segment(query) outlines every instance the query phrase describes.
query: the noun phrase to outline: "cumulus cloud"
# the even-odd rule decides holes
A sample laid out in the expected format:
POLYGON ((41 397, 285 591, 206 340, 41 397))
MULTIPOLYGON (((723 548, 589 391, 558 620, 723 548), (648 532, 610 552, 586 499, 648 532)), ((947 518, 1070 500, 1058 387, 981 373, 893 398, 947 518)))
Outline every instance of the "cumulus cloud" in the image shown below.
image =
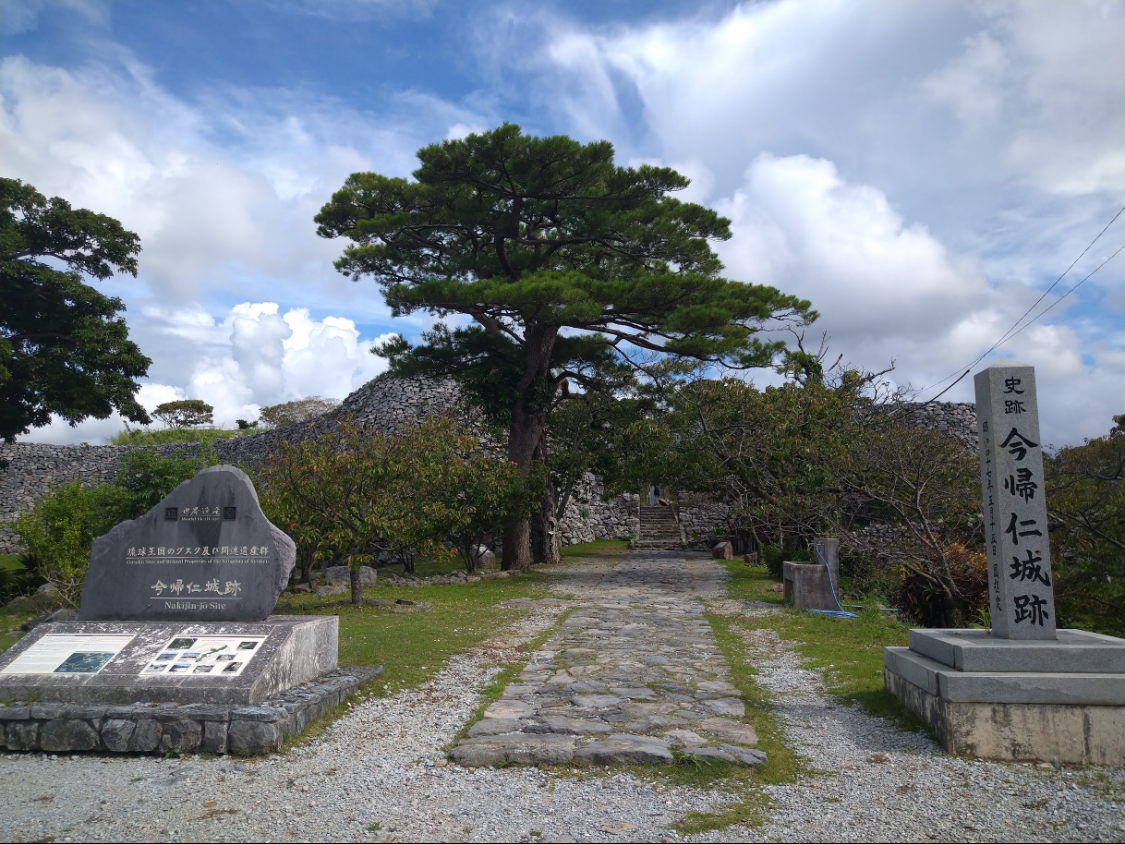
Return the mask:
MULTIPOLYGON (((744 3, 722 11, 686 11, 677 18, 600 28, 542 16, 538 38, 522 37, 532 55, 511 60, 536 72, 528 76, 543 101, 562 104, 575 131, 612 136, 632 160, 665 162, 701 173, 690 199, 707 202, 732 219, 733 239, 718 246, 731 277, 772 284, 810 299, 823 316, 813 331, 828 330, 834 351, 871 370, 897 360, 896 378, 917 388, 940 382, 929 398, 1001 337, 1120 207, 1120 185, 1125 182, 1123 46, 1119 36, 1125 10, 1120 4, 883 4, 874 16, 868 3, 808 3, 786 1, 766 4, 744 3), (644 128, 621 131, 621 121, 635 117, 644 128)), ((1105 431, 1121 391, 1103 389, 1119 373, 1120 260, 1096 275, 1077 296, 998 350, 1043 367, 1044 395, 1055 393, 1044 424, 1061 444, 1105 431)), ((1121 242, 1119 224, 1104 255, 1095 248, 1069 281, 1076 281, 1121 242)), ((944 398, 972 400, 968 378, 944 398)))
MULTIPOLYGON (((200 399, 213 406, 215 425, 233 427, 237 418, 255 420, 263 406, 314 396, 341 399, 386 369, 385 361, 368 353, 373 344, 389 338, 389 334, 364 339, 353 320, 330 316, 316 320, 306 308, 294 308, 280 316, 277 302, 238 303, 220 320, 197 308, 146 308, 134 322, 131 333, 145 349, 148 337, 163 337, 161 345, 148 345, 155 360, 149 378, 143 381, 136 397, 150 412, 161 403, 185 398, 200 399)), ((108 420, 87 420, 74 429, 59 419, 20 438, 32 442, 103 442, 126 427, 116 414, 108 420)))
MULTIPOLYGON (((407 90, 390 97, 383 114, 363 113, 330 97, 299 91, 207 87, 191 102, 168 92, 155 80, 153 72, 120 47, 107 43, 104 64, 70 71, 13 55, 0 63, 0 130, 6 140, 1 172, 33 184, 42 192, 114 217, 141 236, 140 280, 149 296, 181 305, 204 300, 230 305, 229 289, 258 298, 277 298, 321 308, 347 302, 366 323, 390 318, 386 309, 356 292, 330 265, 342 249, 338 243, 317 237, 313 217, 350 173, 365 170, 405 176, 417 166, 415 151, 454 125, 478 127, 486 123, 478 113, 432 96, 407 90)), ((127 302, 139 296, 134 286, 127 302)))
MULTIPOLYGON (((1021 284, 990 284, 974 257, 954 254, 920 224, 908 221, 876 187, 848 183, 831 162, 804 156, 776 157, 765 153, 754 160, 733 197, 719 201, 715 208, 732 220, 733 239, 717 246, 731 278, 770 285, 811 300, 822 316, 808 332, 810 341, 827 331, 832 355, 843 353, 847 362, 874 372, 895 361, 894 381, 917 389, 937 384, 919 397, 929 400, 1004 334, 1037 298, 1036 292, 1021 284)), ((1104 390, 1104 385, 1125 374, 1119 357, 1106 349, 1096 360, 1084 361, 1079 333, 1069 326, 1035 323, 1003 345, 999 353, 1017 357, 1038 367, 1045 430, 1058 445, 1105 433, 1120 401, 1120 391, 1104 390)), ((943 400, 972 401, 972 382, 965 378, 943 400)))

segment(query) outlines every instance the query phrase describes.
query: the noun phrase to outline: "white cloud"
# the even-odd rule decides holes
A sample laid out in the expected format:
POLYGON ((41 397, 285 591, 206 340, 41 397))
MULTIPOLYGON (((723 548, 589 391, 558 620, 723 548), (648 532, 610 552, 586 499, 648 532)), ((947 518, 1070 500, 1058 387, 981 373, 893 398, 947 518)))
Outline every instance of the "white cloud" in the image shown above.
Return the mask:
MULTIPOLYGON (((534 94, 542 101, 563 104, 576 133, 613 137, 628 160, 688 162, 706 177, 692 194, 731 218, 734 238, 718 246, 731 277, 770 284, 810 299, 823 316, 814 331, 828 330, 833 349, 858 365, 877 370, 897 359, 896 379, 926 387, 973 360, 998 340, 1120 207, 1120 189, 1125 180, 1125 77, 1120 72, 1125 45, 1120 38, 1125 9, 1120 3, 884 4, 775 2, 744 3, 721 13, 692 10, 672 19, 600 28, 541 16, 536 37, 521 37, 529 56, 513 40, 513 67, 530 67, 534 94)), ((1121 389, 1105 391, 1114 354, 1090 352, 1120 331, 1121 262, 1100 272, 1077 297, 1005 346, 1042 368, 1044 394, 1060 398, 1044 405, 1045 422, 1060 443, 1103 432, 1121 389)), ((971 401, 971 379, 964 379, 944 398, 971 401)), ((1071 281, 1097 265, 1093 251, 1071 281)), ((1120 223, 1107 250, 1120 243, 1120 223)))
MULTIPOLYGON (((800 156, 777 158, 763 153, 749 166, 743 183, 731 199, 720 201, 715 208, 732 219, 733 239, 717 246, 732 278, 773 286, 811 300, 823 316, 808 331, 810 341, 827 331, 833 360, 842 351, 846 362, 874 371, 896 360, 895 381, 918 389, 948 379, 919 396, 929 400, 1006 332, 1037 298, 1036 292, 1019 283, 989 284, 976 260, 954 254, 922 226, 907 222, 878 189, 845 181, 831 162, 800 156)), ((1125 369, 1119 349, 1102 344, 1096 361, 1084 361, 1081 334, 1069 325, 1034 323, 973 369, 977 371, 1002 354, 1016 357, 1037 367, 1044 432, 1049 441, 1061 445, 1107 433, 1112 414, 1121 412, 1121 390, 1125 369)), ((972 381, 967 377, 942 398, 948 401, 973 401, 972 381)), ((764 385, 770 378, 755 376, 764 385)))
MULTIPOLYGON (((155 81, 153 72, 119 47, 107 43, 105 64, 70 70, 38 64, 22 56, 7 57, 0 65, 0 130, 4 137, 3 175, 27 181, 47 195, 61 195, 74 205, 110 215, 141 236, 140 281, 156 300, 182 306, 216 296, 226 304, 232 288, 244 295, 327 309, 347 303, 364 323, 390 319, 377 296, 361 296, 331 267, 343 245, 317 236, 313 217, 351 172, 370 170, 405 177, 417 166, 415 151, 454 124, 477 128, 484 123, 478 113, 426 94, 408 90, 391 97, 383 114, 360 112, 334 99, 311 92, 266 89, 206 88, 191 102, 170 94, 155 81)), ((126 301, 138 301, 135 283, 126 301)))
POLYGON ((748 168, 743 186, 729 199, 716 202, 716 210, 732 219, 733 238, 717 247, 732 277, 773 286, 811 300, 838 341, 850 348, 868 345, 875 336, 883 346, 941 336, 968 313, 988 304, 989 292, 979 267, 971 260, 954 256, 920 224, 906 224, 881 192, 870 186, 845 183, 831 162, 802 156, 779 158, 763 153, 748 168))
MULTIPOLYGON (((341 399, 386 369, 386 362, 368 352, 373 344, 389 338, 389 334, 364 339, 351 319, 329 316, 317 321, 306 308, 293 308, 281 317, 276 302, 239 303, 218 321, 203 310, 146 308, 131 334, 146 348, 154 348, 145 342, 147 337, 162 335, 165 341, 150 352, 154 359, 151 378, 143 381, 136 398, 150 412, 160 403, 185 398, 200 399, 214 407, 214 424, 233 428, 236 419, 256 420, 262 407, 310 396, 341 399)), ((116 414, 108 420, 87 420, 74 429, 59 419, 22 437, 20 441, 60 443, 103 442, 126 427, 116 414)))

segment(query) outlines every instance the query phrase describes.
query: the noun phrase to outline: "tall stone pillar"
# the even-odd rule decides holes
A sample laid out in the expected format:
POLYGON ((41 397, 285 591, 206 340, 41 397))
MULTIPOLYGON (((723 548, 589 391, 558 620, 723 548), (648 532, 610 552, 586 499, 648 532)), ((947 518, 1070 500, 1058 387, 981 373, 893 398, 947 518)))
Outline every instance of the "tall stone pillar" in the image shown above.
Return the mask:
POLYGON ((999 639, 1056 640, 1056 618, 1051 575, 1041 438, 1039 429, 1034 367, 1013 361, 998 361, 975 376, 980 458, 988 564, 992 635, 999 639))

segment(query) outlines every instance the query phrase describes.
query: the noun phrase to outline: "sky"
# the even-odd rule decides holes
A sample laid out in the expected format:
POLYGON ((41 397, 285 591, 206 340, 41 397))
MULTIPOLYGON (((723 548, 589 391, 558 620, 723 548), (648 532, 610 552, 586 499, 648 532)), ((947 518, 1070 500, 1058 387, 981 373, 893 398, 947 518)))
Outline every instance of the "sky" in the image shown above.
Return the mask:
MULTIPOLYGON (((256 418, 261 407, 313 395, 341 398, 386 368, 368 349, 392 332, 414 339, 429 324, 423 315, 393 319, 373 281, 349 281, 331 266, 346 244, 316 236, 313 216, 353 171, 410 177, 420 146, 513 122, 533 134, 612 141, 618 163, 671 165, 693 180, 680 198, 710 206, 731 220, 732 239, 715 245, 729 279, 768 284, 810 300, 821 316, 805 334, 812 347, 826 334, 830 357, 873 372, 895 365, 889 377, 924 401, 1002 356, 1036 366, 1044 442, 1060 447, 1106 434, 1125 405, 1125 253, 1125 214, 1110 222, 1125 204, 1125 2, 713 2, 454 2, 450 0, 0 0, 0 174, 116 219, 142 239, 138 278, 123 274, 97 286, 124 301, 131 338, 154 360, 137 396, 146 407, 183 397, 212 403, 218 424, 256 418)), ((117 417, 70 426, 58 420, 22 440, 102 443, 124 426, 117 417)), ((954 384, 939 400, 973 401, 971 375, 954 384)), ((778 379, 764 371, 751 375, 760 386, 778 379)))

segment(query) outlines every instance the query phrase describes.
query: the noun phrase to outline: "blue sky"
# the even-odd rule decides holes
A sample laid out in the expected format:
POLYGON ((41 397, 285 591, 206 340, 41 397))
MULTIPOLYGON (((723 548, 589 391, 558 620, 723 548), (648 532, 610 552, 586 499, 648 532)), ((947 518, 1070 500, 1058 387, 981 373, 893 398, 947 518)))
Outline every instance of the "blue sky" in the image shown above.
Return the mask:
MULTIPOLYGON (((139 397, 149 406, 180 396, 214 403, 220 422, 253 417, 261 406, 313 394, 342 397, 383 367, 367 350, 374 338, 393 331, 416 336, 425 320, 392 320, 373 284, 348 282, 330 266, 344 244, 316 238, 312 217, 348 174, 362 169, 408 176, 419 146, 512 121, 535 133, 611 140, 622 163, 658 162, 676 167, 694 180, 686 196, 731 217, 734 239, 718 247, 731 278, 764 283, 810 298, 823 317, 809 332, 855 365, 878 370, 895 360, 895 382, 925 388, 969 364, 1002 336, 1125 204, 1125 3, 817 2, 709 3, 318 2, 314 0, 142 0, 138 2, 0 0, 0 173, 116 218, 143 237, 140 278, 120 277, 103 286, 126 301, 131 333, 154 362, 139 397)), ((1120 254, 1057 307, 984 360, 1013 356, 1037 366, 1046 440, 1061 445, 1104 434, 1125 405, 1125 256, 1120 254)), ((1123 214, 1037 309, 1047 306, 1125 243, 1123 214)), ((28 439, 96 442, 121 428, 115 419, 39 429, 28 439)), ((971 401, 970 378, 943 397, 971 401)))

